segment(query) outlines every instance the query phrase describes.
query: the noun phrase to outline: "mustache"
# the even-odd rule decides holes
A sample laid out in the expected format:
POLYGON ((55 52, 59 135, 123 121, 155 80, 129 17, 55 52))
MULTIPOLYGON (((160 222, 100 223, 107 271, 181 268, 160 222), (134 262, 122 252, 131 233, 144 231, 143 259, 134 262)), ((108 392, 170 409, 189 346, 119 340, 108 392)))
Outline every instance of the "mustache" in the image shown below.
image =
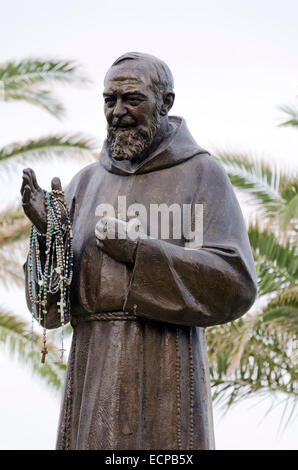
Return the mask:
POLYGON ((120 127, 121 128, 136 126, 136 122, 132 117, 128 117, 116 118, 114 117, 111 122, 109 126, 109 128, 111 128, 116 129, 120 127))

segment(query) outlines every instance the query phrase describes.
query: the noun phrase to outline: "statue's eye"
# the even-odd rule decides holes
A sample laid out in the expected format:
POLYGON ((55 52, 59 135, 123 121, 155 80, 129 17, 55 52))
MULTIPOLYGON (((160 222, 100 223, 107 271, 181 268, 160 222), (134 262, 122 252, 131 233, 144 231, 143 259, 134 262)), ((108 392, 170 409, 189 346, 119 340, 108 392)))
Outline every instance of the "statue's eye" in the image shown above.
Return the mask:
POLYGON ((105 104, 109 107, 115 106, 114 105, 116 101, 116 99, 112 97, 105 97, 104 102, 105 100, 105 104))
POLYGON ((136 106, 140 103, 141 103, 142 100, 140 98, 136 97, 129 97, 127 100, 130 105, 136 106))

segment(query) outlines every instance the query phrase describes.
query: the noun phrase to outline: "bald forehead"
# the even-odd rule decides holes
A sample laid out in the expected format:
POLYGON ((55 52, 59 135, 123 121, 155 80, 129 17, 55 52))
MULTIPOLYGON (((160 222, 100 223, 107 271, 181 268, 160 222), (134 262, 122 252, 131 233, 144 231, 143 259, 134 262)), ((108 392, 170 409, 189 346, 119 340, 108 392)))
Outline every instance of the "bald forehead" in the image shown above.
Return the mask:
POLYGON ((129 60, 112 67, 108 71, 105 77, 104 82, 105 87, 112 83, 119 84, 122 82, 133 85, 133 84, 148 87, 152 85, 152 72, 148 66, 137 61, 129 60))

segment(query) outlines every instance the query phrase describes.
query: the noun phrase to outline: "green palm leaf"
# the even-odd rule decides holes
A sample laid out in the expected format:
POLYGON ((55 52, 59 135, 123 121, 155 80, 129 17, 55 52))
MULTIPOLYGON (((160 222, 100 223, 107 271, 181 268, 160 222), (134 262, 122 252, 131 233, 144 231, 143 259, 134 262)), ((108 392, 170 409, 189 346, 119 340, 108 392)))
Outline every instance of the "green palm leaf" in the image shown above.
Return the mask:
POLYGON ((27 249, 22 242, 29 239, 30 231, 30 224, 21 207, 16 208, 11 208, 1 212, 0 215, 0 279, 4 284, 8 284, 11 282, 23 286, 24 282, 24 278, 21 260, 23 257, 23 252, 27 249))
POLYGON ((223 165, 233 185, 241 190, 245 191, 249 201, 256 203, 260 209, 270 216, 275 215, 276 212, 281 210, 284 204, 284 200, 280 192, 280 184, 288 177, 272 165, 270 165, 264 161, 250 158, 246 155, 235 153, 219 153, 216 157, 223 165))
MULTIPOLYGON (((247 201, 255 204, 258 209, 256 221, 248 227, 249 237, 254 257, 258 279, 258 294, 267 302, 259 313, 254 315, 250 314, 230 324, 212 327, 207 329, 211 381, 214 401, 222 404, 226 411, 232 405, 254 394, 262 395, 279 396, 279 391, 285 395, 284 414, 288 413, 288 419, 292 418, 297 401, 296 368, 295 354, 297 339, 298 314, 297 279, 298 262, 295 223, 298 216, 298 183, 297 176, 278 169, 263 161, 250 158, 246 155, 221 153, 218 157, 226 170, 233 185, 247 194, 247 201)), ((296 125, 295 120, 298 116, 296 110, 283 108, 285 112, 291 113, 291 119, 283 125, 296 125)))
POLYGON ((75 62, 69 61, 34 59, 29 58, 17 62, 10 61, 0 65, 0 75, 1 93, 2 99, 6 101, 17 100, 22 100, 40 106, 57 117, 61 117, 65 111, 62 105, 45 86, 50 85, 54 82, 73 84, 86 84, 91 82, 82 74, 80 67, 75 62))
POLYGON ((288 119, 280 124, 280 126, 298 126, 298 109, 294 106, 284 105, 279 107, 279 110, 286 114, 288 117, 288 119))
POLYGON ((72 136, 62 135, 56 135, 43 137, 37 140, 30 140, 24 143, 14 143, 0 149, 0 162, 14 158, 26 158, 26 160, 39 157, 47 157, 55 155, 72 156, 72 157, 79 156, 86 156, 91 157, 91 151, 97 147, 97 143, 94 139, 85 137, 81 135, 77 134, 72 136))
POLYGON ((239 153, 219 153, 216 159, 221 162, 226 170, 233 185, 243 192, 247 197, 247 202, 252 202, 258 206, 259 210, 272 219, 276 219, 282 230, 286 230, 289 225, 293 225, 298 216, 298 182, 297 175, 291 175, 281 171, 273 165, 259 159, 258 160, 239 153))
POLYGON ((298 194, 296 194, 285 206, 280 215, 280 226, 282 230, 286 230, 290 223, 295 224, 297 227, 298 211, 298 194))
POLYGON ((20 61, 9 61, 0 65, 0 78, 3 82, 6 90, 17 89, 24 86, 30 86, 51 81, 60 81, 68 83, 78 83, 90 82, 81 72, 80 67, 75 62, 66 60, 49 60, 28 58, 20 61))
POLYGON ((5 285, 9 285, 13 283, 22 287, 24 286, 24 275, 21 260, 23 256, 24 251, 27 251, 27 247, 24 248, 21 243, 10 244, 9 247, 4 247, 0 249, 0 281, 5 285))
POLYGON ((285 289, 278 293, 269 303, 263 310, 263 321, 269 324, 273 323, 273 328, 277 328, 278 326, 291 333, 297 335, 298 333, 298 290, 297 286, 293 286, 295 287, 285 289))
MULTIPOLYGON (((57 117, 61 117, 64 112, 64 107, 55 97, 48 87, 55 83, 72 84, 85 84, 89 82, 83 75, 78 65, 70 61, 26 59, 18 62, 11 61, 0 65, 0 101, 25 101, 41 107, 57 117)), ((57 349, 50 341, 51 336, 55 341, 55 332, 51 332, 47 346, 49 353, 45 364, 40 364, 41 337, 36 333, 32 335, 30 324, 19 319, 10 313, 1 309, 0 314, 0 343, 3 348, 28 366, 36 374, 56 390, 60 389, 64 377, 66 366, 59 362, 57 349)), ((37 140, 32 140, 22 143, 14 143, 0 149, 0 162, 3 168, 7 162, 6 170, 12 169, 13 162, 51 156, 88 157, 94 158, 92 151, 97 148, 96 140, 79 135, 58 135, 43 137, 37 140)), ((29 235, 30 226, 21 208, 16 208, 0 213, 0 280, 5 283, 12 281, 24 285, 24 276, 20 261, 23 257, 25 240, 29 235)))
POLYGON ((294 228, 297 224, 298 214, 298 179, 296 174, 293 177, 283 181, 280 187, 280 191, 285 203, 279 215, 279 222, 281 230, 286 230, 290 225, 294 228))
POLYGON ((298 259, 296 247, 289 242, 284 245, 280 243, 275 234, 270 232, 268 229, 260 230, 258 224, 251 224, 248 231, 250 242, 255 260, 258 279, 258 290, 259 296, 261 296, 288 286, 293 286, 297 282, 298 264, 298 259))
POLYGON ((5 246, 21 241, 28 239, 30 232, 30 224, 28 220, 23 211, 22 207, 19 207, 15 209, 7 209, 0 214, 0 250, 5 246))
POLYGON ((297 396, 296 377, 297 372, 293 358, 295 347, 293 332, 284 328, 280 329, 275 323, 274 327, 271 319, 266 322, 262 315, 253 316, 251 315, 230 324, 214 327, 207 329, 207 338, 209 354, 211 384, 213 393, 213 400, 227 409, 231 406, 250 396, 254 395, 284 393, 286 398, 286 404, 291 404, 289 411, 289 418, 295 409, 297 396))
POLYGON ((42 345, 42 338, 36 333, 33 334, 34 343, 32 343, 32 334, 29 324, 20 320, 9 312, 4 312, 2 308, 0 312, 0 344, 5 350, 29 367, 32 372, 44 380, 48 385, 57 390, 59 390, 64 379, 65 368, 64 364, 59 363, 59 358, 58 351, 54 345, 49 341, 46 345, 49 352, 48 357, 48 361, 42 365, 40 361, 41 354, 40 353, 42 345))
POLYGON ((53 94, 53 93, 47 90, 33 90, 21 89, 13 92, 9 93, 9 100, 20 101, 25 101, 29 103, 33 104, 42 108, 60 120, 65 114, 65 109, 63 106, 53 94))

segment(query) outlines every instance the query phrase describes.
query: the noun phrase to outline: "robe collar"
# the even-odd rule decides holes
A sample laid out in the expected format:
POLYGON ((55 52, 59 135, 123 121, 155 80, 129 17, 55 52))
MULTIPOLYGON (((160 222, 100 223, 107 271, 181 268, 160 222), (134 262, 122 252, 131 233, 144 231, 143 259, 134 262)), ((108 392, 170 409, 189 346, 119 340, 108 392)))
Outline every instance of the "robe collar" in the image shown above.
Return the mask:
POLYGON ((174 128, 170 137, 161 143, 155 151, 144 160, 137 165, 133 165, 131 161, 126 160, 118 161, 114 159, 111 155, 107 141, 105 140, 99 156, 99 162, 109 172, 124 176, 125 175, 140 174, 158 170, 179 164, 181 162, 200 154, 210 154, 198 145, 193 138, 188 129, 184 119, 177 116, 170 116, 169 121, 174 128))

